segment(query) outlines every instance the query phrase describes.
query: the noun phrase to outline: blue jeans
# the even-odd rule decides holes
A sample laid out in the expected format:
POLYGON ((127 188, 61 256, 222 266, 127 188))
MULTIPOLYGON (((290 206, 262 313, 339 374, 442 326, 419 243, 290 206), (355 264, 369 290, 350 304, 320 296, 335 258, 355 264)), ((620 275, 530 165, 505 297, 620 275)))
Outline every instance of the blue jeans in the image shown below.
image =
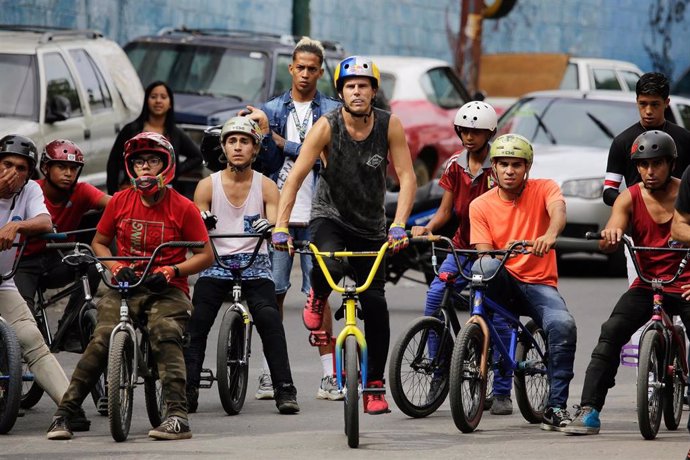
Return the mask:
MULTIPOLYGON (((290 280, 290 276, 293 264, 293 259, 287 251, 280 251, 274 250, 271 252, 272 272, 275 285, 276 295, 286 294, 291 285, 290 280)), ((310 276, 313 265, 313 260, 311 255, 307 254, 300 254, 300 259, 302 275, 302 292, 307 295, 311 287, 310 276)), ((310 240, 310 234, 308 228, 289 228, 290 234, 294 240, 310 240)))
MULTIPOLYGON (((424 316, 434 316, 442 302, 444 291, 447 285, 436 276, 432 282, 427 293, 424 316)), ((502 376, 499 372, 495 372, 493 386, 494 395, 505 396, 510 395, 512 386, 512 375, 508 374, 502 376)), ((510 345, 511 332, 508 325, 502 317, 496 315, 492 321, 507 349, 510 345)), ((439 273, 456 273, 459 271, 453 254, 448 254, 439 269, 439 273)), ((431 332, 427 343, 430 357, 435 357, 438 349, 439 338, 435 333, 431 332)), ((457 292, 461 292, 466 287, 468 283, 462 276, 458 276, 454 283, 454 287, 457 292)), ((470 264, 466 263, 466 257, 459 257, 460 261, 464 268, 465 273, 470 272, 470 264)))
MULTIPOLYGON (((567 309, 565 302, 555 287, 546 285, 524 283, 513 277, 508 270, 502 270, 489 284, 486 295, 506 308, 516 313, 531 317, 545 332, 548 342, 548 374, 550 381, 550 392, 547 407, 555 407, 566 408, 569 394, 569 384, 572 379, 577 336, 575 320, 567 309)), ((472 268, 473 274, 483 274, 486 278, 496 272, 500 263, 498 259, 483 258, 475 263, 472 268)))

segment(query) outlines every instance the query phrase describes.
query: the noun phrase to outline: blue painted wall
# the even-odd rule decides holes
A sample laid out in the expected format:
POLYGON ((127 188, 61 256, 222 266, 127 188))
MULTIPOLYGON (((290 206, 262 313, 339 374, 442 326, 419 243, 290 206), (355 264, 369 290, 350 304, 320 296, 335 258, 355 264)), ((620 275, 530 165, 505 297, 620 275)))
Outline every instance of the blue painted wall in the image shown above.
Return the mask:
MULTIPOLYGON (((483 46, 485 52, 566 52, 583 56, 621 59, 635 62, 644 70, 662 70, 676 78, 690 63, 690 53, 686 44, 690 42, 690 0, 518 0, 518 4, 508 17, 495 21, 484 21, 483 46), (655 22, 649 18, 660 18, 655 22)), ((291 2, 285 0, 0 0, 0 23, 38 24, 99 29, 107 36, 122 44, 139 35, 154 33, 164 27, 176 26, 232 28, 289 34, 291 27, 291 2)), ((453 53, 449 44, 448 33, 457 33, 461 0, 311 0, 311 35, 317 38, 339 40, 351 53, 420 55, 452 60, 453 53)))

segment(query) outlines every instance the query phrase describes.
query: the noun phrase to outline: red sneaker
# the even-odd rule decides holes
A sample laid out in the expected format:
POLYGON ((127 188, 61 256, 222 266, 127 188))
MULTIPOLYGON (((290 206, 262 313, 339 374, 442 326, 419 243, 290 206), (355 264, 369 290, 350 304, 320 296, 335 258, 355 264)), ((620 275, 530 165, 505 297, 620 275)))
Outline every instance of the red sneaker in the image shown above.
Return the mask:
POLYGON ((309 293, 308 298, 303 311, 303 323, 308 330, 318 330, 322 326, 323 314, 325 306, 325 299, 316 298, 312 288, 309 293))
MULTIPOLYGON (((364 412, 373 415, 383 414, 391 412, 388 404, 383 393, 376 393, 370 394, 364 393, 363 398, 364 412)), ((377 381, 370 381, 368 388, 383 388, 383 381, 379 380, 377 381)))

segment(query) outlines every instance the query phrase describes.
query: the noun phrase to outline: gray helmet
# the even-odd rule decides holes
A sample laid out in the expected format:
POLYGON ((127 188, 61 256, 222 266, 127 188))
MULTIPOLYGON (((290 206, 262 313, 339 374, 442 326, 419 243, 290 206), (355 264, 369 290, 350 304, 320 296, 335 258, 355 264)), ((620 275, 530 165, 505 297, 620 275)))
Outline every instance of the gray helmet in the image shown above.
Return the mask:
POLYGON ((29 138, 19 135, 8 135, 0 139, 0 155, 7 154, 12 154, 26 157, 29 161, 29 166, 30 170, 34 170, 38 160, 38 152, 35 143, 29 138))
POLYGON ((664 157, 670 157, 671 161, 677 159, 677 150, 676 145, 672 137, 664 131, 652 130, 644 132, 637 137, 633 143, 631 150, 631 161, 664 157))

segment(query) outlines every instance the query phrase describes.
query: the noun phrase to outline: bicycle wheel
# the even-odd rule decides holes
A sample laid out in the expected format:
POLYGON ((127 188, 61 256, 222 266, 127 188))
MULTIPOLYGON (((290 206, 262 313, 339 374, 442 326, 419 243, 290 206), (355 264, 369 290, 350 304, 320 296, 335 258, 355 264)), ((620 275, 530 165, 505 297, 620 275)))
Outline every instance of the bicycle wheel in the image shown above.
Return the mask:
POLYGON ((245 326, 241 315, 234 311, 229 311, 223 316, 218 337, 217 354, 217 376, 219 396, 224 409, 228 415, 238 415, 242 408, 245 400, 248 382, 248 362, 243 362, 245 345, 245 326))
MULTIPOLYGON (((671 355, 672 371, 670 375, 667 373, 665 377, 665 383, 663 393, 663 414, 665 426, 669 430, 676 430, 680 424, 682 416, 685 382, 682 364, 683 356, 681 356, 680 350, 675 344, 670 343, 672 350, 671 355)), ((678 325, 674 325, 674 330, 678 336, 685 340, 685 334, 682 327, 678 325)))
MULTIPOLYGON (((523 417, 530 423, 542 423, 543 414, 547 404, 550 391, 550 383, 547 371, 548 363, 545 362, 546 358, 541 356, 529 338, 523 336, 517 343, 515 360, 520 363, 528 363, 525 368, 516 370, 514 377, 515 395, 518 406, 523 417)), ((546 355, 548 348, 546 333, 531 319, 525 326, 535 340, 542 352, 546 355)))
POLYGON ((165 417, 166 407, 163 393, 162 382, 159 377, 157 366, 150 349, 150 345, 146 343, 146 348, 143 354, 150 376, 144 378, 144 391, 146 411, 150 422, 153 428, 157 427, 161 424, 165 417))
POLYGON ((31 372, 27 363, 22 358, 21 365, 21 374, 22 378, 21 385, 21 389, 20 408, 27 409, 34 407, 41 399, 44 393, 43 388, 36 382, 34 378, 28 379, 25 380, 24 376, 29 376, 31 372))
POLYGON ((493 346, 490 346, 489 353, 489 359, 487 369, 487 373, 485 393, 485 397, 483 405, 483 409, 486 411, 491 409, 494 401, 493 386, 495 376, 495 372, 494 368, 500 357, 497 352, 493 352, 493 346))
POLYGON ((108 383, 110 387, 108 393, 108 413, 111 435, 116 442, 126 441, 130 428, 133 402, 133 373, 134 345, 129 334, 124 331, 120 331, 115 335, 110 346, 108 365, 108 383))
POLYGON ((441 345, 440 340, 445 327, 444 323, 437 318, 431 317, 422 317, 413 321, 397 342, 392 350, 389 370, 389 378, 391 393, 396 404, 402 412, 411 417, 418 418, 425 417, 436 411, 446 398, 448 391, 448 382, 449 366, 453 343, 451 332, 446 336, 446 340, 441 345), (429 338, 432 334, 437 338, 438 346, 436 354, 437 359, 431 356, 429 348, 429 338))
POLYGON ((346 392, 344 400, 345 433, 348 439, 348 446, 352 448, 357 448, 359 444, 359 421, 358 402, 359 398, 358 383, 359 374, 358 370, 359 362, 356 338, 351 335, 346 337, 345 344, 345 357, 344 361, 345 365, 346 392))
POLYGON ((656 438, 662 417, 662 401, 663 395, 661 390, 664 377, 663 352, 663 346, 659 332, 651 330, 644 334, 640 342, 637 382, 637 408, 639 429, 644 438, 650 440, 656 438))
MULTIPOLYGON (((97 311, 95 305, 91 304, 92 305, 85 308, 81 321, 81 337, 83 348, 84 350, 89 342, 96 328, 97 322, 97 311)), ((90 391, 92 399, 98 411, 102 415, 108 415, 107 407, 99 407, 99 401, 106 396, 106 376, 104 371, 99 377, 96 383, 90 391)))
POLYGON ((4 434, 10 431, 14 425, 19 411, 21 395, 22 372, 20 346, 17 338, 12 328, 5 321, 0 318, 0 434, 4 434))
POLYGON ((455 424, 458 429, 465 433, 473 432, 478 425, 482 416, 486 394, 486 378, 481 376, 481 361, 485 337, 479 325, 470 322, 461 332, 458 339, 456 340, 452 356, 450 372, 450 399, 451 413, 455 424))

